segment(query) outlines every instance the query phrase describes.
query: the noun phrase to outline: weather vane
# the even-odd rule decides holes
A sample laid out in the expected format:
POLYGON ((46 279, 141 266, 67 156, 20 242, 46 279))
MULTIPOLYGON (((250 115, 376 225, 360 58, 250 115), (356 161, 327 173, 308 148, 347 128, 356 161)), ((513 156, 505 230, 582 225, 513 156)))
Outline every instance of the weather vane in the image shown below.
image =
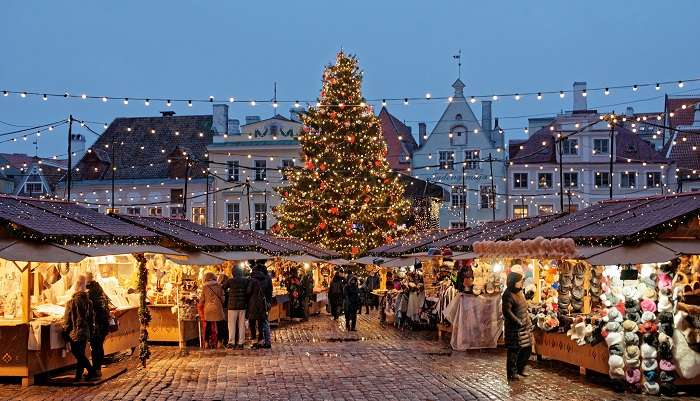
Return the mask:
POLYGON ((461 65, 462 67, 461 58, 461 50, 460 48, 457 55, 453 55, 453 59, 459 60, 458 61, 458 78, 461 79, 461 65))

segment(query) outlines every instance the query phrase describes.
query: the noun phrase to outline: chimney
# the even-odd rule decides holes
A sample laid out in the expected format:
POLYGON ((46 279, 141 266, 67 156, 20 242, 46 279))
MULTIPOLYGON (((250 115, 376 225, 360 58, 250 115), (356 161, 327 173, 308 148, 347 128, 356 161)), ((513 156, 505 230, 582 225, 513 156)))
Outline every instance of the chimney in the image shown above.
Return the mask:
POLYGON ((582 82, 574 82, 573 87, 574 96, 573 103, 573 112, 579 111, 583 111, 587 110, 587 98, 584 94, 586 90, 586 81, 582 82))
POLYGON ((488 135, 492 132, 492 122, 491 118, 492 116, 492 112, 491 108, 492 102, 488 100, 484 100, 482 103, 482 122, 481 127, 484 132, 488 135))
POLYGON ((213 107, 213 115, 212 130, 214 133, 214 135, 221 135, 228 134, 228 105, 224 104, 214 104, 213 107))
POLYGON ((73 133, 71 136, 71 144, 72 152, 76 155, 72 157, 72 167, 76 166, 80 161, 86 152, 85 148, 86 146, 86 142, 85 137, 81 134, 77 134, 73 133))
POLYGON ((240 121, 237 119, 232 119, 228 121, 228 131, 230 135, 240 134, 240 121))
POLYGON ((419 142, 419 146, 423 146, 427 140, 427 130, 426 123, 421 121, 418 125, 419 142))
POLYGON ((627 106, 626 109, 625 115, 628 117, 633 117, 634 115, 634 108, 631 106, 627 106))
POLYGON ((260 116, 247 116, 245 117, 246 125, 261 121, 260 120, 260 116))
POLYGON ((160 111, 162 117, 171 117, 175 115, 176 114, 175 111, 160 111))

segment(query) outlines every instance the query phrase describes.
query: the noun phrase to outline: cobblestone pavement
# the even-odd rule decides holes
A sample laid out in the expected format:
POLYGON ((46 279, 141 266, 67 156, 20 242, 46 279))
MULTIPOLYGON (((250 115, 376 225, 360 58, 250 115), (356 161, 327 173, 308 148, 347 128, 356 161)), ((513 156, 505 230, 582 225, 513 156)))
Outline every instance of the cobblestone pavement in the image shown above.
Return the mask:
MULTIPOLYGON (((146 369, 138 368, 134 356, 119 362, 129 368, 128 372, 106 383, 93 387, 55 387, 36 385, 24 389, 17 384, 0 384, 0 399, 17 400, 326 400, 563 400, 573 401, 594 400, 639 400, 660 398, 614 393, 609 387, 594 380, 580 378, 577 370, 556 364, 541 363, 530 370, 533 375, 512 386, 505 381, 505 354, 503 350, 452 352, 446 342, 437 342, 435 333, 399 331, 391 327, 381 328, 375 315, 361 315, 358 320, 358 332, 345 333, 342 321, 334 322, 326 316, 315 317, 305 323, 288 323, 273 332, 274 341, 272 350, 202 350, 191 348, 182 352, 176 347, 156 346, 146 369)), ((679 400, 692 398, 675 397, 679 400)))

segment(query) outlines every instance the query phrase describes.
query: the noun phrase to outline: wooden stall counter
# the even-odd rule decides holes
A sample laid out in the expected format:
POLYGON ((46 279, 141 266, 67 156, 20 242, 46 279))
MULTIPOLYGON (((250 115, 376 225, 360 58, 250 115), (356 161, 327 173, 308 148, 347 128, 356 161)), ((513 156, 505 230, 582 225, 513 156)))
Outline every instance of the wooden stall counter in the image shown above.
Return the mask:
POLYGON ((199 337, 198 321, 194 320, 181 320, 179 326, 177 312, 173 313, 174 305, 160 304, 162 305, 149 305, 149 309, 152 319, 148 327, 149 341, 160 342, 173 342, 178 343, 183 346, 189 341, 199 337), (180 337, 180 330, 182 334, 180 337))

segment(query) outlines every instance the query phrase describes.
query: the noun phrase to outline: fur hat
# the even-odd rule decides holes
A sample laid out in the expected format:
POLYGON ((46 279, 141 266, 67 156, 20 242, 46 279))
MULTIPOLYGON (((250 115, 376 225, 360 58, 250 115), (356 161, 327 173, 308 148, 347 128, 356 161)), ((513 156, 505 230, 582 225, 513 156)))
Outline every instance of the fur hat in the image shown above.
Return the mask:
POLYGON ((625 377, 627 382, 631 384, 635 384, 640 382, 641 377, 641 373, 639 369, 633 368, 628 368, 625 373, 625 377))
POLYGON ((623 320, 622 314, 620 312, 617 308, 613 307, 608 309, 608 313, 606 317, 608 320, 606 321, 613 322, 617 322, 621 323, 623 320))
POLYGON ((672 382, 674 381, 676 377, 674 372, 672 371, 661 371, 659 375, 659 380, 662 382, 672 382))
POLYGON ((646 394, 655 395, 659 394, 660 389, 659 384, 655 382, 645 381, 643 384, 643 390, 646 394))
POLYGON ((660 295, 659 298, 658 304, 658 308, 659 314, 660 314, 664 312, 672 312, 673 310, 673 305, 671 301, 670 302, 670 297, 665 295, 660 295))
POLYGON ((657 277, 658 277, 658 288, 661 289, 671 289, 672 287, 672 280, 669 274, 668 274, 664 272, 660 272, 657 277))
POLYGON ((657 333, 647 333, 643 334, 642 339, 643 343, 647 344, 654 347, 658 347, 659 343, 657 336, 657 333))
POLYGON ((632 359, 639 358, 640 354, 640 349, 638 346, 634 345, 628 345, 625 349, 625 359, 632 359))
POLYGON ((622 328, 619 322, 615 321, 611 321, 606 324, 605 329, 606 329, 608 333, 617 332, 623 331, 622 330, 622 328))
POLYGON ((662 332, 658 334, 658 339, 659 343, 668 343, 671 349, 672 347, 673 349, 673 338, 662 332))
POLYGON ((634 333, 637 332, 638 328, 637 323, 631 320, 625 320, 622 324, 622 326, 625 332, 630 332, 634 333))
POLYGON ((625 302, 625 311, 626 313, 630 313, 639 312, 640 310, 638 301, 633 299, 627 299, 625 302))
POLYGON ((660 358, 669 360, 673 358, 673 354, 671 350, 671 344, 667 342, 663 342, 665 343, 660 343, 658 349, 658 354, 660 358))
POLYGON ((642 315, 641 319, 642 323, 648 322, 650 321, 652 322, 656 320, 656 317, 654 313, 650 311, 645 311, 642 315))
POLYGON ((621 345, 623 341, 623 336, 622 332, 616 331, 618 332, 608 332, 608 334, 605 338, 607 346, 610 347, 614 345, 620 344, 621 345))
POLYGON ((623 356, 624 352, 624 351, 623 347, 621 343, 617 343, 619 344, 614 344, 609 346, 609 355, 623 356))
POLYGON ((636 333, 627 331, 629 332, 624 332, 624 337, 623 339, 625 344, 629 346, 630 345, 639 345, 639 338, 636 333))
POLYGON ((647 359, 653 359, 655 360, 657 356, 657 352, 656 348, 644 342, 641 346, 641 354, 642 358, 647 359))
POLYGON ((656 312, 656 304, 653 300, 647 299, 645 299, 640 302, 640 306, 643 312, 649 312, 653 313, 656 312))
POLYGON ((655 286, 647 286, 642 294, 642 298, 645 299, 649 299, 654 301, 657 300, 657 293, 655 289, 655 286))
POLYGON ((586 322, 581 321, 570 328, 567 332, 567 336, 571 337, 572 341, 577 341, 578 344, 581 345, 585 344, 585 335, 584 330, 585 332, 586 322))
POLYGON ((657 324, 652 321, 648 321, 643 323, 643 324, 639 326, 639 332, 644 333, 656 333, 657 331, 657 324))
POLYGON ((657 359, 643 359, 642 362, 642 368, 645 372, 650 371, 654 371, 658 368, 658 364, 656 360, 657 359))
POLYGON ((671 372, 675 371, 677 369, 676 368, 672 360, 661 359, 659 363, 659 366, 662 371, 671 372))
POLYGON ((622 357, 617 355, 611 355, 608 362, 609 366, 609 374, 611 378, 625 378, 624 365, 624 361, 622 357))
POLYGON ((628 286, 623 288, 622 294, 623 294, 625 299, 628 300, 635 300, 639 299, 639 294, 636 287, 634 286, 628 286))

